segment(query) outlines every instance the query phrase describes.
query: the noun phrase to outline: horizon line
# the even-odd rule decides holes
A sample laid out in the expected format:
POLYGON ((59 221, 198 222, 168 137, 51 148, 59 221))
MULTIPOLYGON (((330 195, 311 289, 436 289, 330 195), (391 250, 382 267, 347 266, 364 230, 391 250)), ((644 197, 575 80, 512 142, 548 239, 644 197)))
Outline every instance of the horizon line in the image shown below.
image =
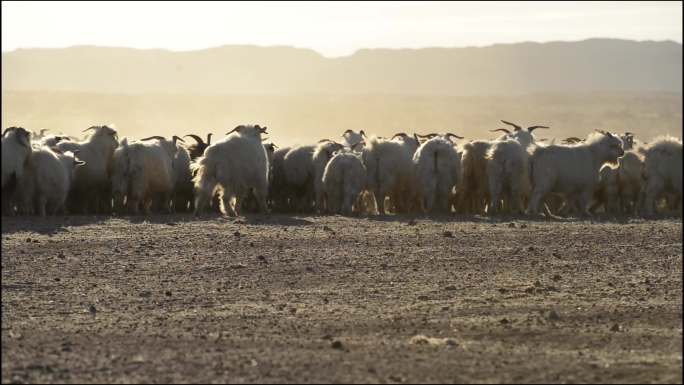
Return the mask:
POLYGON ((517 42, 499 43, 492 43, 480 45, 452 46, 441 46, 407 47, 398 48, 394 47, 367 47, 359 48, 350 54, 346 55, 332 56, 327 56, 312 48, 293 45, 281 44, 266 45, 256 44, 242 44, 238 43, 218 45, 204 48, 180 50, 176 50, 168 48, 142 48, 125 46, 86 44, 77 44, 60 47, 19 47, 6 51, 0 51, 3 55, 19 51, 30 50, 60 50, 76 48, 101 48, 124 49, 143 51, 163 51, 171 53, 184 53, 197 52, 230 47, 282 48, 311 51, 324 58, 331 59, 350 57, 355 55, 362 51, 376 50, 397 51, 401 51, 410 50, 414 51, 430 49, 459 49, 482 48, 489 48, 497 46, 505 46, 527 44, 537 44, 541 45, 545 44, 562 43, 578 43, 596 40, 609 40, 640 43, 673 43, 682 46, 682 42, 670 39, 657 40, 649 39, 641 40, 621 38, 601 37, 593 37, 577 40, 559 40, 537 41, 526 40, 517 42))

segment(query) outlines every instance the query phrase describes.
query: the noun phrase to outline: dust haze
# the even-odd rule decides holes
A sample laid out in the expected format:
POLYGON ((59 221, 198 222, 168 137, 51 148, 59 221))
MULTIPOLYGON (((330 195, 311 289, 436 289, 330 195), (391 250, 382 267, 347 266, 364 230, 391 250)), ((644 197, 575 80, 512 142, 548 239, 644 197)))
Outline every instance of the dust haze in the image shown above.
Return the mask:
POLYGON ((469 139, 494 137, 488 130, 500 127, 500 118, 524 124, 544 124, 553 127, 541 136, 561 139, 568 136, 583 136, 597 128, 620 132, 629 131, 646 140, 665 133, 680 136, 682 124, 682 45, 674 42, 642 42, 608 39, 592 39, 576 42, 506 44, 480 48, 433 48, 414 50, 360 50, 353 55, 334 59, 325 58, 313 51, 286 47, 225 46, 201 51, 178 52, 83 46, 60 49, 22 49, 2 54, 2 126, 19 125, 35 130, 42 128, 75 136, 92 124, 115 123, 121 135, 136 138, 149 135, 225 133, 239 123, 256 123, 269 126, 270 138, 281 146, 337 137, 348 128, 383 135, 399 132, 453 132, 469 139))

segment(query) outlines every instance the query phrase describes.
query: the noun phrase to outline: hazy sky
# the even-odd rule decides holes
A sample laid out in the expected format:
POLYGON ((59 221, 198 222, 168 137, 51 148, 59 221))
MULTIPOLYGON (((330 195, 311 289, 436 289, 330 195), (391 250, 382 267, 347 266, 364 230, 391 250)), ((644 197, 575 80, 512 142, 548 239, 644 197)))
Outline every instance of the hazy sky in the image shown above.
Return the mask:
POLYGON ((594 37, 604 37, 643 40, 673 40, 682 43, 682 2, 395 2, 360 3, 352 2, 264 2, 226 3, 204 2, 181 3, 137 2, 10 2, 2 1, 2 51, 36 47, 63 47, 75 45, 96 45, 179 50, 194 50, 229 44, 286 45, 313 49, 326 56, 348 55, 361 48, 415 48, 431 46, 453 47, 474 46, 527 41, 579 40, 594 37))

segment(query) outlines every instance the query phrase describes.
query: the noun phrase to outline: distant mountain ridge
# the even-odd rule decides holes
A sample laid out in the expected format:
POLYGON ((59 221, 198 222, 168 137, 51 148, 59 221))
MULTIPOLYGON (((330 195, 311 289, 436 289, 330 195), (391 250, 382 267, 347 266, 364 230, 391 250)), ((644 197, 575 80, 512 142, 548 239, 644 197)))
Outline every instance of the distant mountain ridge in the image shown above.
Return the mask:
POLYGON ((682 93, 682 44, 670 41, 657 42, 610 39, 590 39, 576 42, 563 42, 500 44, 484 47, 400 49, 362 49, 349 56, 328 59, 312 50, 283 46, 263 47, 244 45, 231 45, 195 51, 179 51, 86 46, 51 49, 23 49, 2 53, 2 90, 102 92, 107 93, 255 94, 366 94, 473 95, 514 95, 518 94, 611 91, 643 92, 650 91, 682 93))

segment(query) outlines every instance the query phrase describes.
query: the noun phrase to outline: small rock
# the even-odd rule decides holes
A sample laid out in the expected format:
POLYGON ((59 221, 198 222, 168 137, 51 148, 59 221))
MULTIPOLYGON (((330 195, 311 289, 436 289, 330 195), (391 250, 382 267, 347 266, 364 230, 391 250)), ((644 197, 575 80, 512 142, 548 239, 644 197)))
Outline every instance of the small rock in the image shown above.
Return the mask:
POLYGON ((515 228, 516 226, 516 224, 512 222, 508 224, 508 227, 511 228, 515 228))
POLYGON ((510 321, 506 318, 504 318, 499 321, 499 322, 504 325, 508 324, 510 321))
POLYGON ((518 227, 523 228, 527 228, 527 224, 523 224, 525 223, 522 224, 518 227))
POLYGON ((449 291, 453 291, 457 290, 456 286, 451 285, 446 287, 445 286, 444 290, 449 291))
POLYGON ((428 300, 428 296, 426 295, 421 295, 417 297, 417 299, 423 301, 428 300))
POLYGON ((166 224, 166 225, 171 226, 177 226, 178 224, 174 222, 169 222, 167 223, 166 224))
POLYGON ((147 290, 143 291, 138 295, 141 297, 145 298, 149 298, 151 295, 152 294, 151 291, 147 290))
POLYGON ((560 281, 562 277, 560 276, 562 275, 556 274, 551 278, 555 281, 560 281))
POLYGON ((290 313, 292 314, 296 314, 297 310, 296 308, 290 308, 290 313))
POLYGON ((504 288, 499 288, 498 291, 502 294, 506 293, 507 291, 508 293, 508 290, 504 288))
POLYGON ((256 258, 260 261, 264 263, 268 263, 265 257, 266 256, 260 255, 256 258))
POLYGON ((407 224, 407 225, 412 226, 416 225, 416 221, 413 219, 412 219, 408 221, 407 224))
POLYGON ((527 250, 529 251, 533 251, 535 250, 534 246, 530 245, 531 246, 528 246, 527 250))
POLYGON ((534 286, 537 287, 541 287, 542 285, 540 281, 538 280, 537 279, 534 283, 534 286))
POLYGON ((324 227, 323 225, 323 230, 326 231, 332 232, 333 230, 329 227, 326 225, 324 227))
POLYGON ((454 236, 452 232, 447 230, 448 231, 444 231, 442 235, 443 235, 443 237, 451 238, 455 237, 454 236))
POLYGON ((64 259, 65 257, 65 255, 63 251, 60 251, 57 256, 60 259, 64 259))
POLYGON ((60 282, 62 280, 58 277, 57 277, 53 279, 57 282, 60 282))
POLYGON ((249 244, 250 247, 254 247, 254 243, 250 241, 249 244))
POLYGON ((32 242, 31 238, 29 237, 27 238, 26 239, 27 244, 28 243, 32 242))
POLYGON ((168 296, 172 296, 172 292, 167 290, 166 292, 165 290, 165 295, 168 296))
POLYGON ((96 307, 92 304, 91 304, 88 309, 91 314, 94 315, 95 315, 97 311, 96 307))
POLYGON ((552 320, 559 320, 560 318, 559 314, 554 310, 552 310, 548 313, 547 318, 547 319, 552 320))
POLYGON ((622 326, 616 323, 610 328, 610 331, 617 332, 619 332, 623 330, 622 326))
POLYGON ((331 340, 333 339, 332 335, 328 334, 325 335, 321 338, 324 340, 331 340))
POLYGON ((241 235, 239 231, 236 231, 232 234, 236 237, 240 237, 241 235))
POLYGON ((341 341, 337 340, 336 340, 331 343, 331 347, 334 349, 341 350, 345 347, 344 346, 341 341))

